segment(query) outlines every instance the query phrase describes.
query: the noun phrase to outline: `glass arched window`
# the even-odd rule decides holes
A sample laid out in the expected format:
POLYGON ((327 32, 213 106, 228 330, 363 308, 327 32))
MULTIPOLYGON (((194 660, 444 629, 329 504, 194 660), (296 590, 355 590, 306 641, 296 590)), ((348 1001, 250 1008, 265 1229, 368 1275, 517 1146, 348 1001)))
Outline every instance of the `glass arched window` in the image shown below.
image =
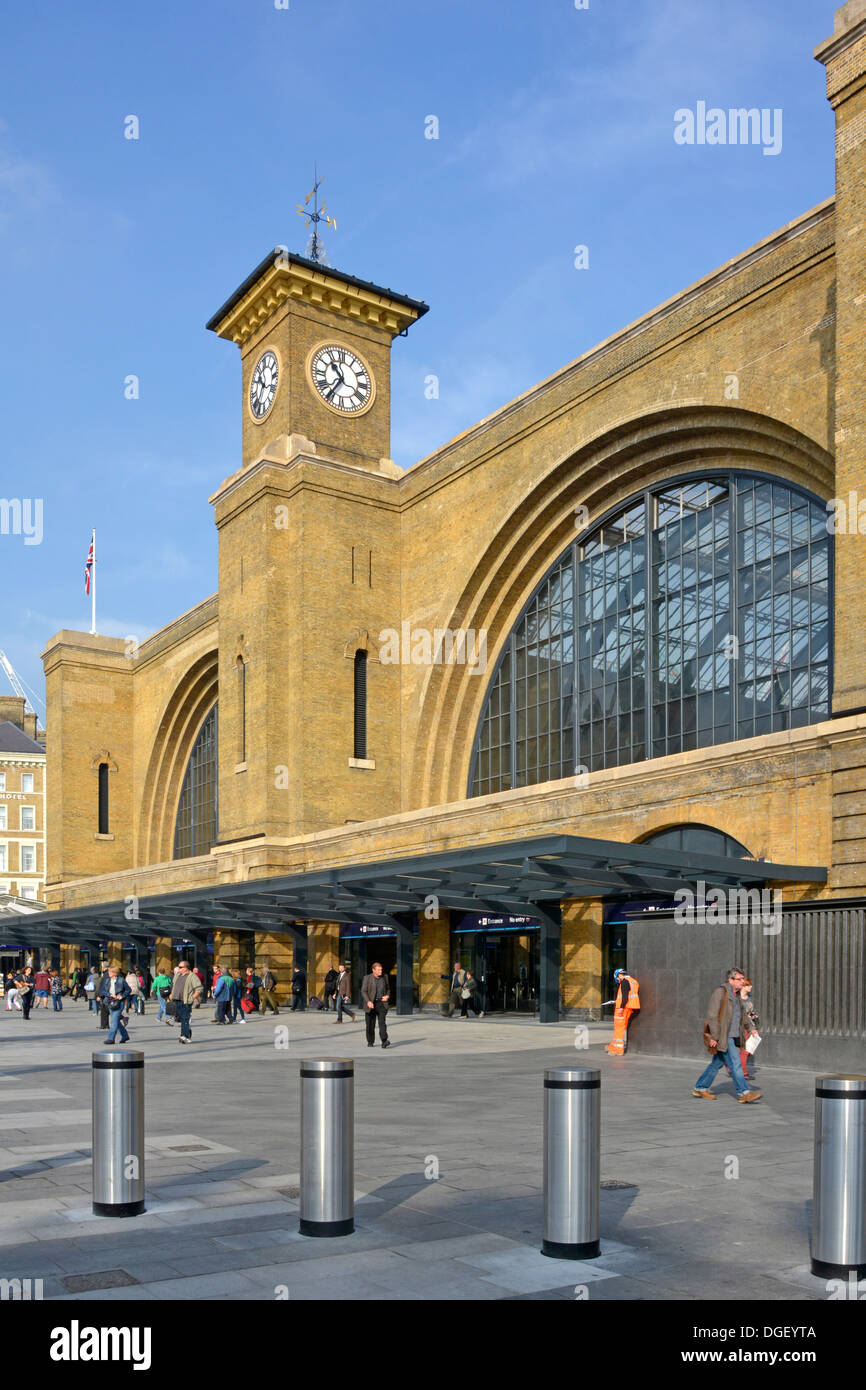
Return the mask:
POLYGON ((750 851, 734 838, 712 827, 692 823, 692 824, 670 827, 652 834, 640 842, 643 846, 650 845, 699 854, 739 858, 752 858, 750 851))
POLYGON ((206 718, 196 739, 187 767, 181 792, 176 823, 174 853, 175 859, 206 854, 217 839, 217 706, 215 705, 206 718))
POLYGON ((813 723, 830 717, 830 543, 825 505, 803 491, 763 476, 728 472, 688 478, 645 491, 569 547, 541 584, 509 638, 492 681, 473 751, 469 795, 481 795, 813 723))

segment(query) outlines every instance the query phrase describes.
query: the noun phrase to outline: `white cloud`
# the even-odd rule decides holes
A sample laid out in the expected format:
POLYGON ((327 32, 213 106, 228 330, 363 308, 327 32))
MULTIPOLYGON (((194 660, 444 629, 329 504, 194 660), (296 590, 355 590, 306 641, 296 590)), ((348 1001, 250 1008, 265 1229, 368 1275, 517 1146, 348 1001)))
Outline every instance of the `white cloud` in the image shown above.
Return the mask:
MULTIPOLYGON (((569 169, 575 175, 609 168, 619 160, 635 166, 636 157, 649 146, 659 147, 660 132, 668 129, 672 140, 674 110, 702 96, 719 96, 720 74, 741 86, 750 69, 758 71, 766 53, 768 25, 745 8, 701 5, 693 0, 668 0, 639 8, 629 4, 628 20, 607 16, 607 34, 596 30, 596 41, 606 44, 603 63, 587 63, 571 70, 558 66, 512 94, 508 107, 492 112, 460 141, 451 163, 472 162, 487 186, 505 188, 552 173, 559 181, 569 169)), ((544 190, 539 187, 540 214, 543 220, 544 190)), ((768 105, 758 90, 753 104, 768 105)))

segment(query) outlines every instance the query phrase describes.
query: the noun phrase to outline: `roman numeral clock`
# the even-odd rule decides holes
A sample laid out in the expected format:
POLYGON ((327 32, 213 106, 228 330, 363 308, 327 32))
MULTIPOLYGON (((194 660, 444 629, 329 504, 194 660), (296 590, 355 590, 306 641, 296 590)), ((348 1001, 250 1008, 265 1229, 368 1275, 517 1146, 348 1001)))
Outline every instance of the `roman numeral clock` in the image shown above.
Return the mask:
POLYGON ((360 356, 350 348, 334 344, 327 344, 311 352, 308 364, 309 380, 325 404, 344 414, 359 414, 369 409, 373 402, 375 394, 374 382, 371 370, 360 356))

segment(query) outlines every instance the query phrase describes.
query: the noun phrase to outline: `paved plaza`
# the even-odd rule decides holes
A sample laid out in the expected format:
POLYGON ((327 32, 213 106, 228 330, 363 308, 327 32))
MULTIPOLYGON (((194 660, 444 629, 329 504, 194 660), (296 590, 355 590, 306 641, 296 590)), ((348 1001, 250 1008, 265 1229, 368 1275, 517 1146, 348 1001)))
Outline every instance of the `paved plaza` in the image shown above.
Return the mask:
POLYGON ((573 1026, 391 1015, 391 1050, 367 1050, 361 1021, 336 1028, 332 1015, 283 1014, 216 1031, 210 1005, 193 1012, 193 1045, 180 1048, 176 1030, 157 1021, 155 1006, 130 1023, 131 1046, 146 1053, 147 1213, 126 1221, 91 1216, 90 1129, 91 1054, 105 1039, 83 1003, 66 1002, 62 1015, 35 1013, 29 1023, 0 1007, 0 1277, 42 1279, 44 1299, 453 1300, 553 1299, 628 1300, 825 1300, 826 1284, 808 1273, 814 1083, 811 1073, 759 1068, 760 1104, 737 1105, 730 1080, 717 1082, 715 1103, 694 1099, 689 1092, 705 1060, 696 1046, 694 1063, 641 1056, 611 1060, 603 1049, 610 1027, 591 1025, 589 1050, 576 1050, 573 1026), (547 1066, 597 1065, 602 1073, 602 1258, 585 1262, 559 1261, 542 1255, 542 1073, 547 1066), (356 1232, 339 1239, 302 1238, 298 1228, 298 1063, 316 1055, 356 1059, 356 1232), (275 1046, 275 1025, 288 1027, 288 1048, 275 1046))

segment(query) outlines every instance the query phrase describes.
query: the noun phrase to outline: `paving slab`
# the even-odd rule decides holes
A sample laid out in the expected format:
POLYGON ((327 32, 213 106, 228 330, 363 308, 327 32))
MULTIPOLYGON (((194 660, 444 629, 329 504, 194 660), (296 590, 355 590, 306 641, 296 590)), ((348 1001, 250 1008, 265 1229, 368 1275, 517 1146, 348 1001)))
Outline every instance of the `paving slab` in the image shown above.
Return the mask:
POLYGON ((698 1104, 689 1093, 704 1059, 608 1058, 608 1026, 594 1026, 578 1062, 600 1067, 603 1087, 602 1178, 630 1186, 604 1188, 601 1195, 602 1257, 596 1261, 557 1261, 542 1256, 542 1072, 575 1061, 574 1026, 482 1019, 465 1026, 427 1014, 388 1020, 395 1046, 367 1051, 360 1029, 341 1029, 311 1013, 289 1018, 289 1050, 276 1051, 270 1022, 216 1030, 204 1008, 193 1017, 194 1047, 178 1049, 175 1035, 150 1013, 135 1021, 134 1046, 145 1052, 147 1214, 123 1221, 93 1217, 90 1198, 90 1058, 100 1042, 82 1006, 73 1005, 25 1035, 20 1017, 0 1011, 0 1274, 41 1279, 51 1300, 273 1300, 285 1285, 291 1300, 428 1301, 579 1301, 824 1300, 828 1285, 808 1274, 814 1080, 807 1073, 761 1066, 761 1105, 739 1107, 725 1082, 714 1105, 698 1104), (355 1235, 331 1241, 299 1236, 298 1063, 305 1057, 347 1055, 356 1062, 355 1235), (68 1275, 99 1285, 101 1272, 121 1269, 138 1282, 128 1286, 70 1292, 60 1282, 68 1275), (733 1156, 739 1164, 736 1180, 724 1176, 733 1156), (426 1177, 431 1156, 438 1161, 439 1178, 426 1177), (747 1244, 734 1238, 737 1222, 748 1232, 747 1244))

